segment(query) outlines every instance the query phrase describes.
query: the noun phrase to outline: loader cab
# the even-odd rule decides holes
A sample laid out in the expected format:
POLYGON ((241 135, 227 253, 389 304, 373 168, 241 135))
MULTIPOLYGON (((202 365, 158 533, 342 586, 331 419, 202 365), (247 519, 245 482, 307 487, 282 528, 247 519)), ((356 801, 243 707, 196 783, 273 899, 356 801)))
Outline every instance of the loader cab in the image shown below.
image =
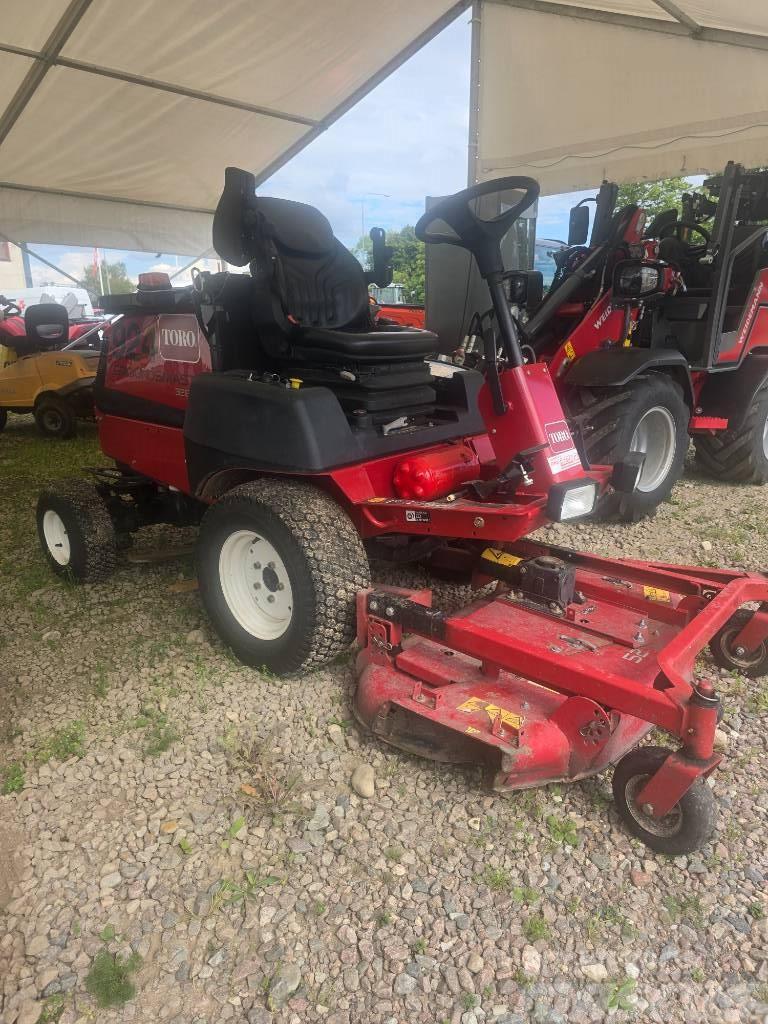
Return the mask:
POLYGON ((747 172, 740 165, 730 162, 723 173, 704 182, 705 193, 686 194, 683 199, 682 216, 671 210, 659 215, 649 227, 646 236, 659 238, 659 258, 679 270, 685 287, 683 291, 665 297, 652 314, 650 341, 652 347, 675 348, 684 353, 694 369, 707 369, 716 364, 731 362, 738 354, 735 349, 740 326, 745 326, 746 307, 760 272, 768 267, 768 172, 747 172))

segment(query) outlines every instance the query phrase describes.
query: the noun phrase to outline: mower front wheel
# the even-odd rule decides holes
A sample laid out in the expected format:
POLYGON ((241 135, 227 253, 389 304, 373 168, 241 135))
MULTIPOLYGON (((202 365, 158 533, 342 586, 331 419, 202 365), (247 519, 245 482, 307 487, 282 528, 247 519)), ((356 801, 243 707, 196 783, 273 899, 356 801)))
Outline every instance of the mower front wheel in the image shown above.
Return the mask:
POLYGON ((75 478, 62 481, 43 490, 38 499, 36 516, 39 539, 48 564, 56 575, 69 577, 79 582, 100 582, 108 578, 116 567, 117 553, 114 527, 105 504, 95 487, 84 480, 75 478))
POLYGON ((754 613, 748 609, 739 609, 712 639, 709 645, 710 654, 719 667, 753 678, 768 675, 768 642, 763 641, 755 651, 747 651, 735 645, 735 639, 748 623, 754 613))
POLYGON ((708 841, 715 827, 717 810, 713 794, 703 777, 698 778, 675 806, 662 818, 655 818, 636 802, 636 798, 647 782, 660 768, 671 752, 665 748, 649 746, 635 749, 626 755, 615 768, 612 785, 617 811, 629 831, 656 852, 672 855, 686 854, 698 849, 708 841))
POLYGON ((355 596, 370 584, 370 570, 361 539, 345 511, 332 498, 314 486, 300 482, 264 479, 237 486, 212 505, 204 515, 199 536, 197 560, 201 598, 218 634, 243 663, 282 675, 294 673, 329 662, 351 644, 355 631, 355 596))
POLYGON ((62 439, 68 439, 75 436, 77 428, 77 421, 75 413, 70 404, 64 399, 51 395, 40 399, 34 410, 34 419, 40 433, 47 437, 62 439))

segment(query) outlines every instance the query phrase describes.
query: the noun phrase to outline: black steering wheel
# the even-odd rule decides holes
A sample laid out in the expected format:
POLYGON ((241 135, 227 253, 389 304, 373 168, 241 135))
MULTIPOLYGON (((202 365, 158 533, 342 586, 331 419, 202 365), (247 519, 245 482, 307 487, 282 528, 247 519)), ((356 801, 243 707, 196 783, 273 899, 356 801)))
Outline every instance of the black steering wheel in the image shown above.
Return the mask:
POLYGON ((706 253, 711 239, 709 231, 693 221, 678 220, 662 227, 658 234, 659 240, 674 236, 678 241, 686 247, 686 255, 692 258, 700 257, 706 253), (704 239, 704 243, 695 245, 689 242, 681 237, 683 230, 692 231, 704 239))
POLYGON ((477 261, 481 275, 486 278, 489 274, 503 272, 500 247, 501 240, 514 222, 537 200, 540 190, 538 183, 532 178, 515 176, 496 179, 479 183, 442 200, 426 211, 415 226, 415 235, 426 244, 444 243, 451 244, 470 250, 477 261), (522 198, 508 209, 490 219, 482 219, 471 205, 473 201, 483 196, 506 191, 519 191, 523 192, 522 198), (454 234, 428 230, 439 221, 449 227, 454 234))

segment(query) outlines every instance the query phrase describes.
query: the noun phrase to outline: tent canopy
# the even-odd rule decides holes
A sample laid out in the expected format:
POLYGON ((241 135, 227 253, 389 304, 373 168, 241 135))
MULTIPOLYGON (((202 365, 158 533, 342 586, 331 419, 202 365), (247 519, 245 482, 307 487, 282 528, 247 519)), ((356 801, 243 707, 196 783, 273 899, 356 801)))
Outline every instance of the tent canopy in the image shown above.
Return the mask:
POLYGON ((222 186, 224 165, 235 164, 254 171, 260 183, 341 115, 467 6, 466 0, 388 0, 386 6, 372 0, 228 0, 224 4, 184 0, 3 0, 0 24, 0 231, 17 241, 54 242, 188 253, 200 252, 210 246, 211 216, 222 186))
POLYGON ((768 3, 761 0, 569 0, 481 0, 474 25, 470 152, 470 177, 485 179, 508 175, 528 175, 538 179, 545 195, 592 187, 605 178, 621 182, 719 171, 730 158, 751 166, 768 163, 768 3))

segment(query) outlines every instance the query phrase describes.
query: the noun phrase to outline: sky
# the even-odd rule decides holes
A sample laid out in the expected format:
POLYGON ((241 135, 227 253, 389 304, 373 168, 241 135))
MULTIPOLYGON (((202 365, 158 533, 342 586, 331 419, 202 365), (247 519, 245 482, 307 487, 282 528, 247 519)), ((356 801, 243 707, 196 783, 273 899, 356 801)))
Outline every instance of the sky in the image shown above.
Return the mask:
MULTIPOLYGON (((465 12, 336 123, 260 187, 259 193, 311 203, 325 213, 341 241, 350 247, 375 224, 390 230, 414 223, 424 210, 425 195, 446 195, 466 187, 469 96, 470 21, 465 12)), ((539 237, 565 238, 570 207, 588 192, 540 199, 537 229, 539 237)), ((133 280, 142 270, 175 270, 189 261, 188 256, 177 261, 173 255, 140 254, 121 250, 106 250, 107 261, 123 261, 133 280)), ((78 278, 84 266, 93 262, 93 250, 39 244, 32 248, 78 278)), ((68 283, 38 261, 32 260, 34 283, 68 283)))

